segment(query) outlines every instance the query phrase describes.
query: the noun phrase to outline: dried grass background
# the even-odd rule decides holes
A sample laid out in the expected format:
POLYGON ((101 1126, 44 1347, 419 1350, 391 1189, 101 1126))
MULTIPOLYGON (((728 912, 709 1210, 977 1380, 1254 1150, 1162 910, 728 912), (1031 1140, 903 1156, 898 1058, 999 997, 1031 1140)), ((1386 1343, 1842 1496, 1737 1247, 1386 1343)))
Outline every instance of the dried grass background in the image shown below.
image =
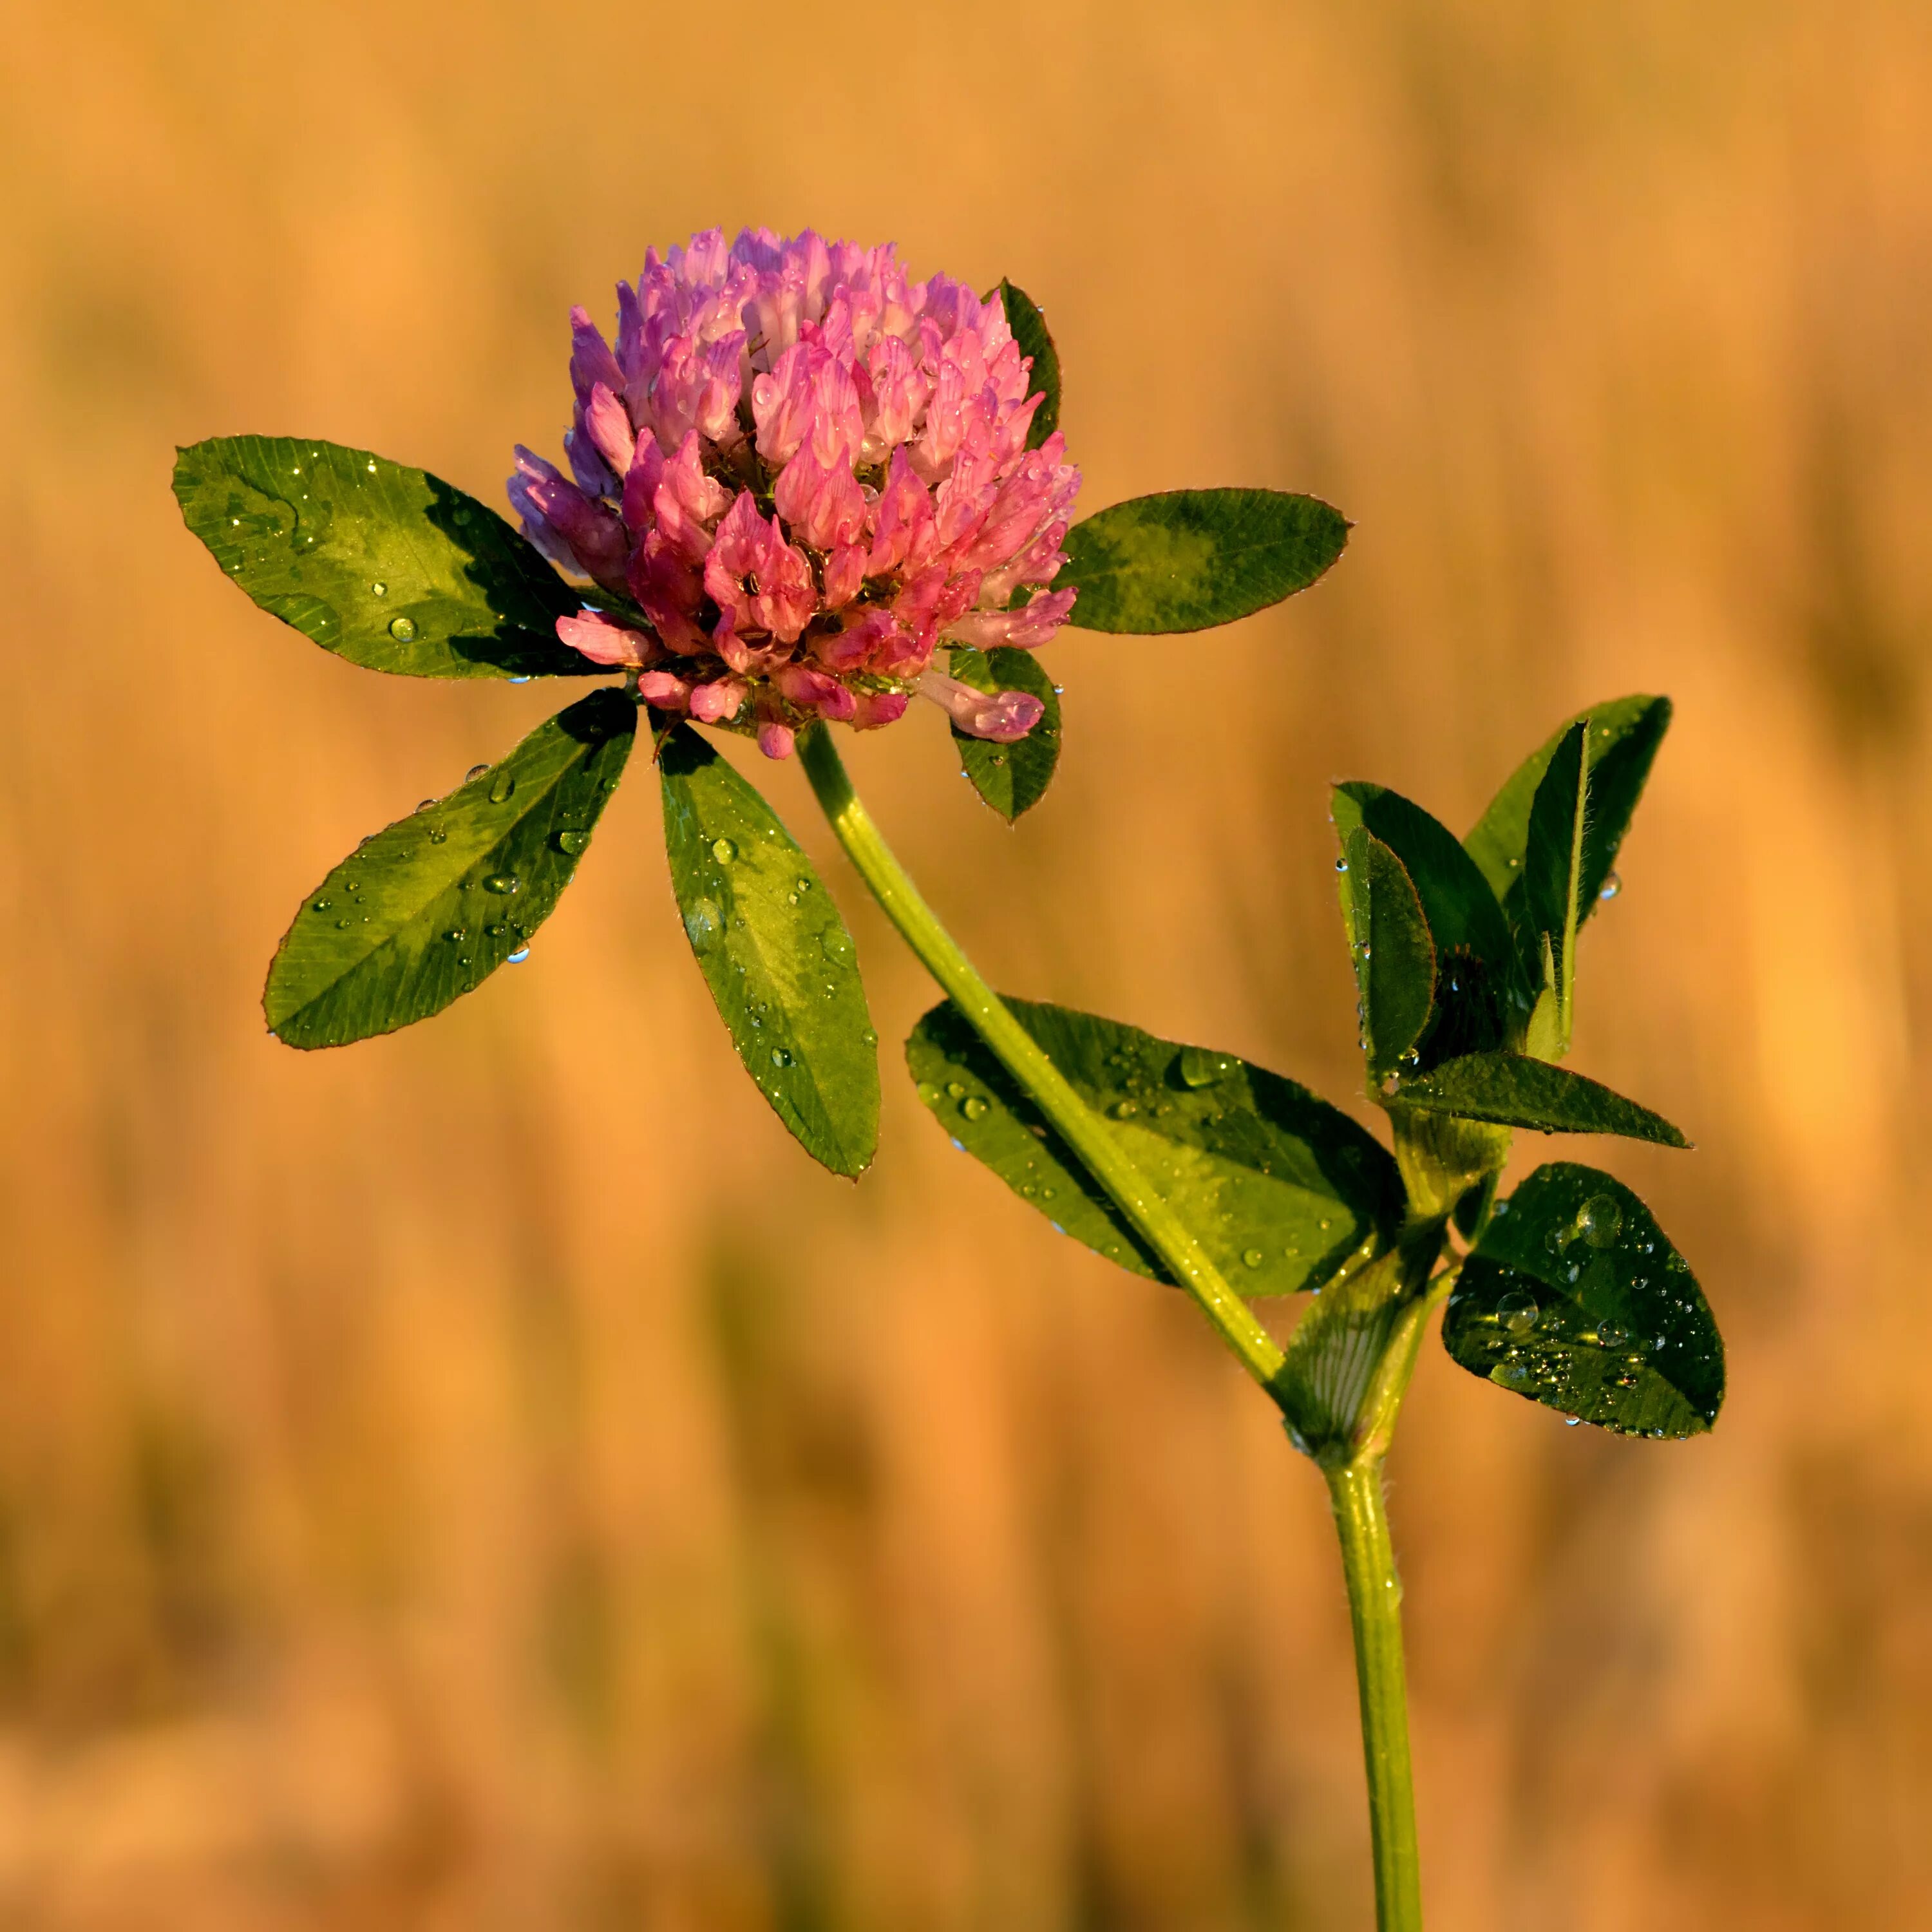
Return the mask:
POLYGON ((1684 1123, 1693 1154, 1582 1150, 1634 1182, 1688 1250, 1730 1343, 1732 1394, 1714 1438, 1681 1448, 1610 1441, 1481 1387, 1433 1345, 1392 1465, 1405 1561, 1431 1923, 1448 1932, 1932 1924, 1932 1424, 1922 1338, 1928 974, 1932 974, 1924 668, 1932 619, 1932 15, 1907 0, 1143 0, 724 13, 639 8, 66 1, 10 14, 0 58, 0 1922, 25 1932, 644 1928, 668 1932, 1357 1928, 1369 1917, 1347 1621, 1319 1484, 1180 1298, 1109 1273, 950 1153, 891 1052, 930 997, 811 813, 795 771, 772 776, 854 923, 887 1047, 884 1144, 856 1189, 814 1170, 755 1098, 715 1023, 670 909, 649 773, 640 764, 532 958, 430 1026, 337 1055, 300 1056, 265 1037, 256 1001, 268 952, 304 890, 360 836, 446 786, 542 715, 539 689, 386 681, 339 663, 254 612, 183 532, 166 488, 172 446, 210 433, 326 436, 422 464, 494 500, 519 438, 554 450, 567 416, 566 312, 703 225, 895 237, 920 270, 1012 276, 1047 306, 1067 375, 1066 422, 1089 502, 1239 480, 1317 491, 1356 520, 1350 551, 1316 592, 1197 641, 1066 635, 1067 754, 1048 802, 1008 834, 956 778, 936 713, 854 748, 887 831, 994 978, 1018 991, 1088 1004, 1358 1096, 1324 786, 1360 775, 1391 782, 1458 824, 1567 710, 1611 694, 1664 689, 1679 716, 1626 853, 1626 890, 1591 929, 1576 1061, 1684 1123))

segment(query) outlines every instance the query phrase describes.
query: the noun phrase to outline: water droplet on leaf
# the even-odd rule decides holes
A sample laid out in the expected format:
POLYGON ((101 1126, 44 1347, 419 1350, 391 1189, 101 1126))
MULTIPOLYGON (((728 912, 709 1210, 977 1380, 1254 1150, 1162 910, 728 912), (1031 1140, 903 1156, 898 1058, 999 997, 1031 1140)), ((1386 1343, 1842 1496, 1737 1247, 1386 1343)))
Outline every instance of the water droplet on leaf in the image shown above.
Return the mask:
POLYGON ((1606 1194, 1592 1197, 1583 1204, 1576 1216, 1576 1231, 1591 1246, 1600 1250, 1612 1246, 1621 1229, 1622 1216, 1618 1203, 1606 1194))
POLYGON ((970 1095, 962 1102, 960 1111, 967 1119, 974 1120, 982 1118, 988 1112, 988 1103, 979 1095, 970 1095))
POLYGON ((589 834, 580 830, 562 830, 554 834, 553 842, 556 850, 566 856, 576 856, 586 849, 589 841, 589 834))
POLYGON ((530 948, 526 945, 506 956, 506 964, 514 965, 526 962, 530 957, 530 948))
POLYGON ((738 848, 734 841, 727 837, 721 837, 713 841, 711 849, 713 859, 720 864, 730 864, 737 857, 738 848))
POLYGON ((1251 1269, 1258 1269, 1262 1264, 1265 1257, 1262 1250, 1258 1248, 1250 1248, 1244 1252, 1242 1257, 1244 1265, 1251 1269))
POLYGON ((1606 878, 1598 894, 1599 900, 1608 901, 1617 896, 1621 890, 1621 881, 1618 874, 1612 870, 1606 878))
POLYGON ((520 890, 520 881, 516 875, 509 874, 494 874, 485 878, 482 882, 484 890, 498 895, 514 894, 520 890))
POLYGON ((490 770, 486 764, 477 764, 468 769, 464 776, 464 783, 472 783, 482 777, 490 770))
POLYGON ((392 620, 388 627, 389 633, 397 641, 406 644, 414 640, 417 634, 417 628, 413 620, 406 616, 399 616, 392 620))
POLYGON ((490 802, 499 805, 506 802, 516 790, 517 780, 509 772, 500 770, 490 785, 488 795, 490 802))
POLYGON ((793 1063, 793 1057, 789 1051, 782 1047, 774 1047, 771 1052, 771 1060, 774 1066, 781 1069, 790 1066, 793 1063))
POLYGON ((1496 1310, 1504 1328, 1514 1335, 1526 1334, 1536 1325, 1540 1310, 1534 1297, 1523 1290, 1510 1290, 1498 1298, 1496 1310))
POLYGON ((695 952, 703 955, 716 945, 722 928, 722 916, 720 908, 710 898, 696 900, 685 915, 684 923, 689 941, 695 952))

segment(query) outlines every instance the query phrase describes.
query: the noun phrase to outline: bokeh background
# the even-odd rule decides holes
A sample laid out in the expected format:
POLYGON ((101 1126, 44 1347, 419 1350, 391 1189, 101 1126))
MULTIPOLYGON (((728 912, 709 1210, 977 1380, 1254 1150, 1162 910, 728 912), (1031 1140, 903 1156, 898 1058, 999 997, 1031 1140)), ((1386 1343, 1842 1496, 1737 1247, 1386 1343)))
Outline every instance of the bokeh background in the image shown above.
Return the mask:
POLYGON ((0 58, 0 532, 7 697, 0 735, 0 1922, 26 1932, 648 1928, 650 1932, 1197 1932, 1366 1924, 1366 1825, 1344 1605, 1321 1486, 1186 1306, 1058 1239, 933 1131, 890 1050, 932 995, 830 850, 795 771, 761 775, 848 908, 888 1051, 884 1144, 856 1190, 800 1155, 736 1069, 672 916, 649 773, 638 766, 532 960, 418 1031, 328 1056, 278 1048, 256 1006, 265 962, 303 892, 356 839, 512 742, 553 696, 386 680, 337 662, 249 608, 178 526, 167 486, 173 444, 244 429, 326 436, 423 464, 494 500, 516 439, 554 451, 566 417, 566 311, 698 226, 760 223, 901 241, 916 266, 1028 287, 1057 330, 1087 501, 1234 480, 1320 492, 1358 524, 1331 580, 1279 611, 1198 640, 1060 640, 1067 752, 1049 800, 1011 834, 960 783, 936 712, 855 748, 886 828, 998 980, 1254 1057, 1361 1105, 1324 803, 1332 777, 1396 783, 1460 826, 1562 714, 1598 696, 1668 689, 1678 718, 1586 958, 1576 1062, 1688 1125, 1696 1154, 1583 1147, 1646 1192, 1702 1276, 1730 1342, 1732 1394, 1714 1438, 1666 1447, 1574 1432, 1427 1354, 1391 1472, 1406 1581, 1431 1923, 1453 1932, 1932 1924, 1932 1431, 1922 1335, 1932 820, 1924 698, 1932 593, 1932 14, 1910 0, 992 0, 976 7, 595 9, 366 0, 304 8, 70 1, 10 12, 0 58))

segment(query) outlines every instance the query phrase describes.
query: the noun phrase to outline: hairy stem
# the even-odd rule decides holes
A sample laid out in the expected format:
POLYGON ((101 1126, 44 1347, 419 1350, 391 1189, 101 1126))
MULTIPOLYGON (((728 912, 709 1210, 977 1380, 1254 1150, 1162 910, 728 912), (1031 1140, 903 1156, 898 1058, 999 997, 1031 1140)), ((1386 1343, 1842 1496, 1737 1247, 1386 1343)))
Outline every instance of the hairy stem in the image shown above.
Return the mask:
POLYGON ((1378 1455, 1327 1470, 1350 1602, 1370 1813, 1378 1932, 1420 1932, 1422 1924, 1418 1845, 1412 1791, 1399 1584, 1384 1498, 1382 1460, 1378 1455))
POLYGON ((1284 1360, 1282 1351, 1146 1179, 1099 1114, 1090 1108, 992 991, 938 920, 892 853, 854 789, 829 733, 822 725, 804 734, 800 743, 800 760, 819 802, 847 855, 892 923, 946 994, 1138 1232, 1144 1237, 1252 1375, 1270 1390, 1284 1360))

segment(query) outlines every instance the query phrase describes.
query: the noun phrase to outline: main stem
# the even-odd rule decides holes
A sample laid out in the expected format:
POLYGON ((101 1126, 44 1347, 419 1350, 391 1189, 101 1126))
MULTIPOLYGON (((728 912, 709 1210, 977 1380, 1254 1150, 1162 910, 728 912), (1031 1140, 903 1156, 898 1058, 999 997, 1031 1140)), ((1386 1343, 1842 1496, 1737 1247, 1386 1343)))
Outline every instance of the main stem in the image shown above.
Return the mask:
POLYGON ((1284 1353, 1132 1160, 1120 1140, 1084 1102, 995 994, 938 920, 886 844, 852 787, 828 731, 821 726, 806 734, 799 746, 803 768, 842 846, 892 923, 960 1011, 1049 1120, 1058 1133, 1195 1299, 1220 1335, 1257 1380, 1269 1386, 1282 1367, 1284 1353))
MULTIPOLYGON (((1139 1171, 1119 1138, 1086 1103, 982 979, 916 890, 857 797, 828 731, 820 726, 802 736, 800 762, 842 848, 902 937, 1074 1154, 1188 1292, 1251 1375, 1280 1400, 1285 1353, 1139 1171)), ((1424 1309, 1419 1302, 1396 1334, 1369 1400, 1369 1428, 1347 1464, 1327 1468, 1348 1584, 1355 1641, 1374 1846, 1378 1932, 1420 1932, 1421 1923, 1397 1582, 1381 1486, 1382 1458, 1413 1364, 1424 1309)))
POLYGON ((1407 1712, 1406 1675, 1400 1617, 1401 1595, 1383 1493, 1383 1466, 1379 1456, 1327 1471, 1351 1609, 1369 1796, 1378 1932, 1419 1932, 1423 1924, 1407 1712))

